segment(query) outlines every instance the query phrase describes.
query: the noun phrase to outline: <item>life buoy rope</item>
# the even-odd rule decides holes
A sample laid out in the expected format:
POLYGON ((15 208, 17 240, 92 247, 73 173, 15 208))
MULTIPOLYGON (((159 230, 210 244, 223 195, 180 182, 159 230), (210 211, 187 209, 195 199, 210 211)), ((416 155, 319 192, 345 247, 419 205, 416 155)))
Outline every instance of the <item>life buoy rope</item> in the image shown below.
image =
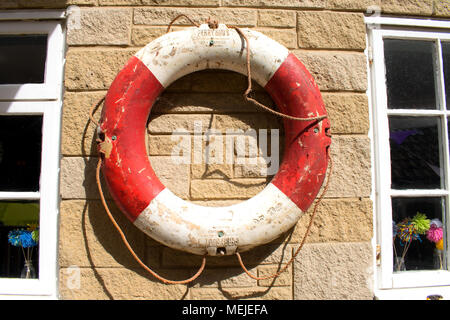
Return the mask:
MULTIPOLYGON (((300 251, 303 246, 310 231, 317 209, 317 207, 326 191, 328 186, 329 178, 332 168, 332 163, 328 153, 329 140, 321 138, 319 148, 325 148, 321 151, 315 152, 318 154, 322 152, 325 158, 319 161, 322 166, 315 168, 318 174, 316 178, 317 182, 310 184, 314 186, 313 189, 308 196, 308 200, 305 201, 299 200, 298 190, 298 186, 293 188, 292 187, 292 178, 290 182, 291 188, 287 188, 284 192, 289 193, 294 202, 297 206, 301 205, 303 210, 299 212, 302 213, 309 206, 308 202, 312 202, 322 183, 326 175, 327 177, 325 186, 321 195, 314 205, 314 209, 307 229, 298 249, 297 249, 288 263, 275 274, 265 277, 261 277, 259 278, 252 275, 245 266, 240 255, 239 250, 237 250, 237 246, 230 246, 231 253, 227 254, 236 254, 240 264, 244 271, 251 277, 258 280, 272 278, 276 277, 282 272, 286 270, 300 251), (328 166, 327 163, 330 163, 330 171, 327 175, 326 170, 328 166), (324 163, 326 167, 323 167, 324 163)), ((92 114, 95 108, 98 108, 104 100, 104 98, 92 107, 90 115, 91 121, 96 124, 100 133, 102 138, 98 141, 99 145, 99 151, 101 154, 99 158, 99 162, 97 168, 97 183, 103 204, 109 216, 114 225, 119 232, 126 246, 138 263, 154 276, 165 283, 187 283, 196 279, 204 269, 206 261, 206 254, 213 254, 214 251, 205 251, 205 249, 199 250, 198 249, 187 251, 199 254, 198 252, 203 252, 203 261, 201 267, 194 276, 186 280, 178 281, 168 280, 158 275, 144 264, 134 252, 120 228, 110 213, 103 195, 100 182, 100 169, 102 165, 102 158, 106 160, 109 156, 112 149, 112 140, 117 139, 117 136, 113 135, 109 132, 110 136, 109 141, 107 136, 105 134, 108 129, 103 128, 101 127, 105 120, 105 114, 102 115, 102 124, 99 125, 95 120, 92 114)), ((251 85, 250 50, 250 41, 243 31, 237 27, 233 27, 240 36, 245 39, 247 53, 246 58, 246 62, 248 83, 248 87, 243 97, 248 101, 264 109, 277 115, 290 120, 309 121, 315 121, 317 126, 313 129, 315 134, 320 133, 325 137, 330 138, 329 129, 329 122, 326 120, 327 116, 319 93, 317 97, 318 88, 310 76, 305 80, 310 89, 316 91, 312 93, 313 97, 307 95, 306 100, 316 102, 321 103, 320 107, 315 106, 316 114, 312 116, 311 112, 308 113, 308 117, 300 116, 295 116, 273 110, 261 104, 248 96, 251 90, 251 85), (320 123, 324 120, 328 122, 323 127, 320 123), (322 111, 321 115, 318 109, 322 111)), ((299 132, 298 127, 292 126, 292 125, 288 128, 292 129, 286 134, 290 137, 287 138, 290 143, 297 140, 300 145, 302 142, 298 136, 299 132)), ((127 213, 125 208, 127 204, 121 203, 121 199, 117 199, 117 193, 112 192, 113 198, 115 198, 122 210, 127 213)), ((299 68, 297 63, 290 55, 286 60, 290 57, 290 60, 287 67, 299 68)), ((143 224, 142 221, 140 226, 147 234, 151 225, 146 225, 145 219, 143 224)), ((311 123, 307 126, 302 126, 300 133, 304 133, 311 129, 311 123)), ((289 219, 297 221, 299 217, 298 211, 293 216, 289 216, 289 219)), ((300 72, 308 77, 309 73, 304 68, 300 67, 301 68, 300 72)), ((247 250, 253 246, 247 243, 246 247, 242 246, 242 251, 247 250)), ((112 183, 114 186, 114 182, 111 182, 111 176, 107 177, 106 178, 109 185, 112 183)), ((166 190, 163 185, 158 185, 157 189, 159 188, 166 190)), ((109 97, 109 101, 105 102, 111 104, 111 97, 109 97)), ((179 244, 172 246, 179 249, 179 244)), ((168 26, 168 32, 171 26, 174 21, 168 26)), ((135 72, 138 65, 133 66, 135 72)), ((291 206, 289 208, 294 211, 296 210, 291 206)), ((297 83, 298 86, 306 83, 297 83)), ((293 155, 298 158, 298 153, 293 155)), ((169 199, 177 199, 170 196, 169 199)), ((156 193, 160 193, 161 191, 156 190, 156 193)), ((280 83, 279 83, 274 86, 280 86, 280 83)), ((155 100, 155 96, 153 96, 153 101, 155 100)), ((298 177, 294 174, 295 178, 299 178, 298 177)), ((158 205, 162 205, 160 201, 158 205)), ((290 89, 295 90, 295 87, 290 89)), ((297 110, 297 113, 302 113, 297 110)), ((285 197, 284 194, 280 197, 285 197)), ((307 142, 311 144, 311 141, 307 142)), ((159 94, 160 90, 156 95, 159 94)), ((115 97, 114 94, 111 95, 115 97)), ((305 98, 303 95, 302 98, 305 98)), ((117 81, 117 77, 115 81, 117 81)), ((155 95, 154 91, 153 95, 155 95)), ((228 248, 224 251, 228 250, 228 248)))

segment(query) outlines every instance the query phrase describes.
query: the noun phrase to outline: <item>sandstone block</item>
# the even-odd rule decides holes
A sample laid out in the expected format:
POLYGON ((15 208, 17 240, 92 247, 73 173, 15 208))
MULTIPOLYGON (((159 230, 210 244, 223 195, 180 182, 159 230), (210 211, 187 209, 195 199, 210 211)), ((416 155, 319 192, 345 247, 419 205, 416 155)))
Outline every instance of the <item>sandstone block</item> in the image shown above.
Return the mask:
POLYGON ((203 133, 210 128, 211 124, 212 116, 207 114, 168 114, 156 115, 156 114, 151 116, 151 120, 148 129, 151 134, 169 134, 175 133, 177 134, 190 132, 188 133, 203 133))
POLYGON ((102 280, 99 276, 98 271, 94 268, 80 268, 76 266, 71 266, 68 268, 62 266, 59 270, 59 298, 65 300, 105 300, 112 299, 112 296, 105 286, 102 280))
POLYGON ((288 287, 275 287, 271 288, 255 287, 249 288, 222 288, 218 289, 214 288, 191 288, 191 299, 196 300, 224 300, 228 299, 235 300, 243 300, 247 299, 252 300, 292 300, 292 290, 288 287))
MULTIPOLYGON (((195 23, 205 23, 210 18, 213 20, 217 20, 228 25, 243 26, 255 26, 257 22, 257 18, 256 11, 246 9, 230 10, 225 9, 197 8, 180 8, 170 7, 166 8, 134 8, 134 24, 139 25, 168 25, 177 15, 184 14, 191 18, 195 23)), ((184 18, 179 18, 173 25, 192 25, 189 21, 184 18)))
POLYGON ((138 5, 143 5, 143 1, 145 0, 98 0, 100 5, 117 6, 138 5))
POLYGON ((260 32, 278 42, 282 45, 289 49, 292 49, 297 48, 297 33, 295 29, 278 29, 256 28, 255 30, 260 32))
POLYGON ((70 5, 94 5, 96 4, 96 0, 16 0, 16 2, 19 2, 20 7, 29 8, 64 8, 70 5))
MULTIPOLYGON (((260 280, 258 280, 258 285, 264 287, 290 286, 292 283, 292 268, 290 265, 284 272, 280 273, 278 277, 260 280)), ((280 265, 276 266, 272 265, 266 265, 258 267, 258 277, 265 277, 270 276, 279 272, 284 265, 280 265)))
POLYGON ((135 5, 156 6, 187 6, 185 7, 192 6, 219 6, 219 0, 99 0, 100 5, 115 5, 119 6, 126 5, 135 5))
MULTIPOLYGON (((247 88, 247 75, 238 73, 233 71, 213 69, 208 69, 195 72, 187 75, 177 80, 166 89, 166 92, 182 92, 191 94, 202 93, 220 96, 228 99, 226 94, 231 95, 240 94, 241 101, 243 99, 242 94, 247 88)), ((252 81, 252 91, 256 98, 261 99, 270 103, 271 99, 261 86, 254 81, 252 81)), ((248 108, 253 107, 248 102, 248 108)))
POLYGON ((66 58, 65 85, 68 90, 107 90, 117 74, 124 66, 130 57, 135 54, 136 49, 77 49, 69 49, 66 58))
POLYGON ((157 38, 165 34, 167 29, 168 28, 162 27, 136 27, 132 29, 131 37, 131 41, 132 45, 139 46, 144 46, 146 45, 157 38))
POLYGON ((239 179, 223 180, 209 179, 207 180, 191 180, 191 197, 193 200, 214 199, 247 199, 262 191, 267 184, 267 179, 239 179))
MULTIPOLYGON (((275 264, 279 265, 285 263, 292 257, 291 247, 288 245, 272 244, 277 242, 280 243, 280 238, 271 243, 256 247, 248 251, 241 253, 242 260, 247 268, 247 270, 260 265, 275 264)), ((166 247, 164 247, 162 253, 162 266, 169 268, 189 267, 193 268, 198 267, 201 263, 201 257, 188 253, 166 247)), ((215 257, 208 257, 207 263, 208 267, 237 268, 241 268, 236 256, 232 255, 231 256, 215 257)), ((256 269, 254 273, 256 274, 256 269)))
POLYGON ((370 242, 360 242, 356 243, 337 243, 315 244, 305 244, 300 255, 296 257, 294 264, 294 299, 299 300, 358 300, 373 299, 373 294, 372 281, 373 276, 372 263, 372 248, 370 242))
POLYGON ((399 14, 408 15, 423 15, 428 16, 432 15, 433 11, 433 0, 381 0, 381 8, 383 13, 399 14))
POLYGON ((282 120, 274 115, 261 112, 263 113, 249 114, 224 114, 222 115, 218 114, 213 116, 213 127, 218 130, 220 130, 225 134, 229 129, 230 134, 235 131, 237 135, 241 135, 246 133, 250 134, 251 132, 247 130, 255 130, 257 135, 261 129, 277 129, 281 131, 280 128, 283 128, 282 120))
POLYGON ((369 13, 374 11, 368 11, 369 7, 372 10, 379 8, 381 8, 381 0, 328 0, 327 3, 327 8, 339 10, 350 10, 361 11, 369 13))
MULTIPOLYGON (((307 239, 307 243, 322 242, 355 242, 370 241, 373 235, 373 217, 372 204, 371 200, 367 198, 360 199, 323 199, 319 205, 317 211, 311 230, 307 239)), ((292 244, 299 243, 303 240, 307 227, 310 222, 311 216, 315 203, 313 203, 307 212, 300 218, 293 231, 289 240, 292 244)))
POLYGON ((330 150, 333 161, 333 171, 330 177, 330 182, 326 197, 369 197, 371 189, 371 177, 370 142, 368 138, 364 136, 334 136, 332 142, 330 150))
MULTIPOLYGON (((201 276, 198 279, 192 287, 199 288, 229 288, 248 287, 257 286, 257 281, 249 277, 243 271, 242 273, 242 268, 233 268, 226 267, 218 269, 205 269, 201 276)), ((255 274, 257 274, 256 268, 251 268, 249 271, 255 274)))
POLYGON ((305 8, 323 8, 325 5, 325 1, 321 0, 223 0, 222 5, 225 6, 244 6, 255 7, 284 7, 305 8))
POLYGON ((184 199, 188 198, 189 194, 189 164, 182 164, 174 163, 171 157, 167 156, 151 156, 150 159, 151 164, 157 176, 164 185, 176 195, 184 199))
POLYGON ((275 174, 268 174, 268 167, 270 167, 270 165, 263 161, 258 161, 258 163, 254 164, 248 163, 250 164, 235 164, 234 167, 234 177, 239 178, 258 178, 270 176, 272 176, 275 174))
POLYGON ((296 27, 296 17, 295 12, 291 11, 279 10, 273 10, 265 9, 263 10, 258 10, 258 26, 267 27, 296 27))
MULTIPOLYGON (((128 251, 122 241, 119 234, 109 219, 101 202, 99 201, 69 200, 61 202, 60 215, 59 264, 63 267, 75 266, 82 267, 114 267, 137 268, 139 266, 128 251)), ((109 201, 108 205, 114 217, 126 236, 136 254, 142 257, 144 256, 144 239, 145 235, 133 225, 117 207, 113 201, 109 201)))
POLYGON ((292 300, 292 289, 289 287, 270 287, 266 288, 262 287, 254 287, 250 288, 222 288, 223 293, 228 299, 251 300, 292 300))
POLYGON ((188 139, 185 134, 174 134, 172 135, 149 135, 148 138, 149 151, 149 155, 154 156, 170 156, 174 153, 181 156, 184 154, 190 154, 191 150, 191 145, 180 143, 184 138, 188 139), (175 151, 179 150, 179 152, 175 151))
MULTIPOLYGON (((233 139, 234 151, 237 157, 248 158, 253 158, 257 157, 262 153, 259 149, 258 144, 258 133, 255 129, 255 131, 251 131, 247 134, 236 135, 232 137, 233 139)), ((255 160, 255 164, 257 164, 256 162, 255 160)), ((231 140, 230 143, 231 145, 231 140)))
POLYGON ((190 291, 190 299, 195 300, 227 300, 227 298, 224 294, 221 289, 213 288, 192 288, 190 291))
POLYGON ((70 45, 129 45, 129 36, 131 28, 131 24, 132 10, 127 8, 82 8, 80 11, 80 28, 69 28, 67 35, 67 43, 70 45))
POLYGON ((233 165, 224 163, 222 164, 191 164, 191 175, 192 179, 206 179, 223 178, 228 179, 233 177, 233 165))
POLYGON ((62 299, 79 300, 98 300, 102 299, 123 300, 162 300, 181 299, 186 295, 188 288, 184 285, 168 285, 161 282, 141 270, 134 270, 122 268, 101 268, 97 269, 85 268, 80 268, 80 279, 79 288, 73 286, 73 275, 70 269, 61 268, 60 273, 60 291, 62 299))
POLYGON ((226 161, 227 153, 225 142, 227 138, 219 131, 214 129, 210 129, 202 136, 198 135, 194 135, 192 149, 192 165, 197 167, 193 169, 202 176, 207 177, 198 171, 204 170, 202 173, 209 172, 209 175, 214 174, 214 169, 221 169, 226 171, 224 172, 229 172, 231 163, 226 161), (202 166, 208 166, 209 168, 202 169, 202 166))
MULTIPOLYGON (((181 93, 175 92, 164 92, 152 109, 152 113, 228 113, 253 112, 255 111, 255 107, 247 103, 243 98, 241 93, 213 93, 209 92, 199 93, 194 93, 190 91, 181 93)), ((259 92, 255 94, 259 102, 269 105, 273 105, 273 102, 265 92, 259 92)))
MULTIPOLYGON (((95 124, 91 123, 89 119, 89 114, 91 107, 99 101, 106 93, 106 91, 99 92, 66 92, 64 96, 62 131, 62 137, 61 152, 63 155, 78 156, 86 156, 97 155, 95 124)), ((96 111, 94 116, 98 122, 99 120, 102 106, 100 106, 96 111)))
POLYGON ((66 4, 69 5, 97 5, 97 0, 66 0, 66 4))
POLYGON ((433 14, 437 16, 448 17, 450 16, 450 2, 449 2, 445 0, 435 0, 434 3, 434 12, 433 14))
POLYGON ((339 134, 350 134, 354 133, 361 134, 367 134, 369 127, 369 119, 368 100, 366 94, 344 94, 324 93, 322 96, 328 113, 331 126, 331 132, 339 134))
POLYGON ((367 82, 366 59, 364 53, 348 52, 334 52, 312 51, 304 51, 296 50, 294 52, 297 56, 305 65, 314 78, 320 89, 325 91, 329 90, 336 91, 354 91, 365 92, 367 88, 367 82))
MULTIPOLYGON (((167 268, 173 268, 186 267, 197 268, 201 265, 202 261, 202 257, 197 255, 182 251, 170 248, 166 246, 162 248, 161 261, 161 266, 167 268)), ((212 266, 211 265, 209 256, 207 262, 208 267, 212 266)), ((223 257, 226 258, 228 257, 223 257)))
MULTIPOLYGON (((94 157, 64 157, 61 159, 60 186, 60 192, 62 199, 100 199, 99 191, 97 187, 95 175, 98 158, 94 157)), ((101 179, 104 194, 107 199, 111 198, 103 179, 101 179)))
POLYGON ((216 72, 207 70, 198 72, 192 74, 192 92, 198 92, 231 93, 241 93, 245 91, 247 87, 247 77, 236 72, 220 71, 216 72))
POLYGON ((352 49, 363 50, 365 47, 365 26, 362 13, 341 13, 335 12, 309 11, 300 11, 297 16, 298 20, 298 43, 300 48, 316 48, 339 49, 352 49))
POLYGON ((245 265, 253 266, 270 264, 271 265, 275 264, 278 266, 285 263, 291 259, 292 255, 291 247, 286 244, 280 245, 274 243, 280 243, 280 240, 285 239, 286 235, 280 235, 280 237, 272 242, 268 244, 256 247, 252 249, 241 254, 243 261, 245 265))

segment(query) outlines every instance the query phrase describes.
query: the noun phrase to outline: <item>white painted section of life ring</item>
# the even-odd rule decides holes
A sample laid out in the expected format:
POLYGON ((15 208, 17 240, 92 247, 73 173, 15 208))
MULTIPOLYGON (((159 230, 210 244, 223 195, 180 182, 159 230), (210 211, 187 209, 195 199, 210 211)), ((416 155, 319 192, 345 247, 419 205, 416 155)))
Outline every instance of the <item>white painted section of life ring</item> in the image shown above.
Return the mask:
MULTIPOLYGON (((222 24, 216 29, 209 29, 207 24, 203 24, 199 28, 195 27, 175 32, 168 33, 153 41, 136 53, 136 57, 142 61, 165 88, 181 77, 190 73, 206 69, 223 69, 237 72, 246 75, 246 44, 245 39, 241 38, 237 31, 222 24)), ((251 42, 250 50, 252 77, 258 84, 264 87, 288 55, 289 50, 274 40, 258 32, 245 28, 241 29, 251 42)))
POLYGON ((148 206, 139 216, 133 224, 156 240, 170 247, 201 255, 233 255, 237 250, 241 252, 269 242, 275 239, 295 225, 303 212, 287 196, 270 182, 260 193, 248 200, 237 204, 225 207, 204 207, 186 201, 174 195, 167 187, 154 198, 148 206))

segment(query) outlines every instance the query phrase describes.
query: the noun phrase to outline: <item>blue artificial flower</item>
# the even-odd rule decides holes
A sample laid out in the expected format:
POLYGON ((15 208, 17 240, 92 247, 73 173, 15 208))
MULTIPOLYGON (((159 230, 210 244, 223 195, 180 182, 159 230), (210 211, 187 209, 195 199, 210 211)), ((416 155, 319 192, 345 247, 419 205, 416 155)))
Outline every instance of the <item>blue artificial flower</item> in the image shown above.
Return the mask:
POLYGON ((23 230, 13 230, 9 232, 8 237, 8 241, 11 245, 16 246, 21 246, 24 248, 32 247, 37 245, 37 242, 33 240, 32 233, 33 232, 25 230, 21 229, 23 230))
POLYGON ((20 239, 23 248, 33 247, 37 245, 37 243, 33 240, 32 235, 30 231, 25 231, 21 234, 20 239))
POLYGON ((20 236, 21 230, 13 230, 8 233, 8 241, 11 245, 16 246, 20 246, 20 236))

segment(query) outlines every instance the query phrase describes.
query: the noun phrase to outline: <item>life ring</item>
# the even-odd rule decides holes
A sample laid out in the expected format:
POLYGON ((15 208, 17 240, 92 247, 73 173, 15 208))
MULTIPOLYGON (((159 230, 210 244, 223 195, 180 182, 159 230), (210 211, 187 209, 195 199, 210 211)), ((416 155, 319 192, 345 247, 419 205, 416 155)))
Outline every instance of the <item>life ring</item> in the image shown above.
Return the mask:
MULTIPOLYGON (((205 207, 188 202, 176 196, 160 182, 151 166, 146 149, 145 139, 147 122, 152 106, 163 90, 180 77, 193 72, 205 69, 224 69, 246 74, 245 41, 238 33, 222 24, 217 29, 210 29, 207 24, 168 33, 153 41, 136 53, 118 74, 107 92, 99 126, 99 132, 103 141, 103 154, 102 171, 113 199, 128 218, 141 230, 149 236, 167 246, 200 255, 232 255, 272 241, 294 226, 315 199, 324 180, 328 163, 327 150, 331 143, 328 132, 330 125, 327 118, 320 121, 302 121, 284 120, 285 132, 285 150, 282 162, 277 173, 269 184, 257 195, 246 201, 226 207, 205 207)), ((241 28, 251 44, 251 63, 253 79, 267 91, 281 112, 298 117, 308 117, 326 115, 326 111, 320 92, 311 75, 297 57, 279 43, 256 31, 241 28)))

